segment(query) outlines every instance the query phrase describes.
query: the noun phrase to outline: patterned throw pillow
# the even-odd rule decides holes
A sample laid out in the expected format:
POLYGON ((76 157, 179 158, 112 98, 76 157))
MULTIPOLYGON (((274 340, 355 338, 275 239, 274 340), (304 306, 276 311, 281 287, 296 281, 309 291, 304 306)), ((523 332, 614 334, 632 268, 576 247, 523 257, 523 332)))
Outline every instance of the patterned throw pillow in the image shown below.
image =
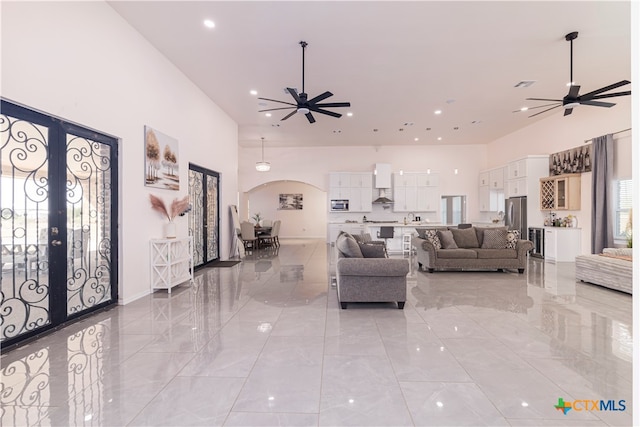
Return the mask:
POLYGON ((483 242, 481 248, 486 249, 503 249, 507 247, 507 235, 508 233, 506 229, 485 229, 483 235, 483 242))
POLYGON ((512 249, 516 249, 517 242, 520 238, 520 231, 518 230, 511 230, 507 232, 507 243, 506 248, 512 249))
POLYGON ((425 239, 431 243, 435 248, 437 250, 442 248, 442 246, 439 238, 437 234, 437 230, 433 229, 427 229, 429 230, 425 230, 425 239))

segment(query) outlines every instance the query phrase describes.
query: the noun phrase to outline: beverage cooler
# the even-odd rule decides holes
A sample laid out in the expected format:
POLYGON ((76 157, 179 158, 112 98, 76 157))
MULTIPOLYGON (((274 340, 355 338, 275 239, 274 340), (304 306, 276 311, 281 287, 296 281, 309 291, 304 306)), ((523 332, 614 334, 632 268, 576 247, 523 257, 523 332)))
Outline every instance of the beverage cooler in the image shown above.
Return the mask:
POLYGON ((530 227, 528 230, 528 238, 533 244, 533 248, 530 253, 530 256, 540 258, 544 258, 544 229, 540 228, 530 227))

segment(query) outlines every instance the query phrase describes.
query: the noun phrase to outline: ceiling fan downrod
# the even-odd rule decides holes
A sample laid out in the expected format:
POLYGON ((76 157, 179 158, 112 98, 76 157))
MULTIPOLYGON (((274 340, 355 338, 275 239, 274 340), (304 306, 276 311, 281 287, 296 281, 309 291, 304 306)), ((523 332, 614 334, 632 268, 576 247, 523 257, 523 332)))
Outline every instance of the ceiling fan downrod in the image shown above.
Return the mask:
POLYGON ((305 91, 305 52, 307 45, 308 45, 306 41, 300 41, 300 43, 299 43, 302 47, 302 92, 304 95, 305 91))
POLYGON ((575 31, 570 33, 565 36, 565 40, 569 41, 570 43, 570 85, 572 86, 574 85, 573 74, 573 40, 577 38, 578 37, 578 33, 579 32, 575 31))

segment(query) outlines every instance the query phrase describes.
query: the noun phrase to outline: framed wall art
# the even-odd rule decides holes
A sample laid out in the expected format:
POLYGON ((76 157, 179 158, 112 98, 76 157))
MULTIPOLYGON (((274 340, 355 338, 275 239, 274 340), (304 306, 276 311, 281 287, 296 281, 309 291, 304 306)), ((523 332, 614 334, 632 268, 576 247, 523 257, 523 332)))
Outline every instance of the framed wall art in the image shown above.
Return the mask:
POLYGON ((585 145, 560 152, 551 154, 549 157, 549 176, 564 174, 590 172, 592 167, 591 150, 591 144, 585 144, 585 145))
POLYGON ((303 194, 279 194, 279 205, 278 210, 303 210, 303 194))
POLYGON ((158 131, 148 126, 145 126, 145 185, 151 187, 178 191, 180 189, 179 170, 179 160, 178 153, 179 145, 177 140, 158 131))

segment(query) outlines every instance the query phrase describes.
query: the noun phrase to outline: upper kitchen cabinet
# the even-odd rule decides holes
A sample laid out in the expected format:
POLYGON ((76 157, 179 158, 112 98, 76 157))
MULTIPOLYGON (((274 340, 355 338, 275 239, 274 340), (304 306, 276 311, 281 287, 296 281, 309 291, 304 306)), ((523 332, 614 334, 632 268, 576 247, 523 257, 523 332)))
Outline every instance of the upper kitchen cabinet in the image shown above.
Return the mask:
POLYGON ((489 185, 491 189, 496 190, 503 190, 505 181, 505 168, 502 167, 500 168, 493 169, 489 171, 489 185))
POLYGON ((393 210, 396 212, 437 212, 439 205, 439 194, 438 190, 439 180, 439 175, 423 172, 410 172, 401 174, 397 173, 393 175, 394 189, 394 203, 393 210))
POLYGON ((580 174, 569 174, 567 175, 559 175, 540 179, 540 210, 579 210, 581 206, 581 179, 580 174))
POLYGON ((373 195, 372 191, 373 181, 373 177, 372 173, 362 172, 356 172, 352 173, 346 172, 334 172, 329 175, 330 188, 329 191, 329 199, 333 200, 337 199, 340 200, 344 199, 349 201, 349 212, 371 212, 373 195))

